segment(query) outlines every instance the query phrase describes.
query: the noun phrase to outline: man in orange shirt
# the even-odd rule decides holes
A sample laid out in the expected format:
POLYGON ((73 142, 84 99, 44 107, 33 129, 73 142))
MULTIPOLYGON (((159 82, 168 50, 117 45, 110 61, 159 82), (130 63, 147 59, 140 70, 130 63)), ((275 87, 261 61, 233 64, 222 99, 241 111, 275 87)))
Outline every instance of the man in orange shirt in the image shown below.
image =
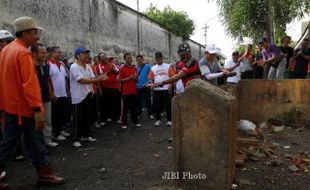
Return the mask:
MULTIPOLYGON (((4 30, 0 30, 0 54, 2 50, 2 49, 6 46, 11 42, 14 40, 14 36, 8 31, 4 30)), ((0 128, 1 126, 0 135, 0 139, 2 139, 2 129, 3 119, 2 110, 0 107, 0 128)))
MULTIPOLYGON (((19 139, 21 134, 23 133, 26 146, 31 155, 33 164, 36 168, 39 177, 38 182, 44 184, 60 184, 64 182, 64 179, 53 175, 51 166, 47 155, 46 154, 46 148, 43 143, 42 134, 37 131, 41 131, 44 126, 44 112, 39 82, 36 73, 35 66, 31 52, 27 48, 36 44, 39 39, 39 28, 33 18, 29 17, 20 17, 14 21, 16 39, 3 49, 0 56, 0 81, 2 89, 0 91, 1 107, 4 111, 5 115, 4 124, 4 137, 0 144, 0 173, 10 159, 11 154, 15 149, 16 144, 19 139)), ((8 185, 0 181, 0 190, 9 189, 8 185)))

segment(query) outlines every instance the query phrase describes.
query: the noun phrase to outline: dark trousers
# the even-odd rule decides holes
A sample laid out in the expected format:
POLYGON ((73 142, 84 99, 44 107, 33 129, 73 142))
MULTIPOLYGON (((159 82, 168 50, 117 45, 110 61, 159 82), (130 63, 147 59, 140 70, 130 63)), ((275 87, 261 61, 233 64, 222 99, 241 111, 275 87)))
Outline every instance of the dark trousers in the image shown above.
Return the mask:
POLYGON ((21 127, 18 123, 18 116, 11 114, 5 114, 4 131, 4 136, 0 144, 0 168, 4 168, 7 163, 16 152, 16 148, 21 138, 21 135, 23 132, 25 145, 29 152, 31 156, 32 160, 34 166, 40 166, 48 164, 49 160, 47 155, 47 151, 44 143, 43 138, 42 132, 35 129, 35 122, 34 118, 30 118, 22 117, 22 123, 21 127))
POLYGON ((253 79, 253 71, 252 70, 248 70, 241 73, 241 79, 253 79))
POLYGON ((161 113, 162 113, 164 108, 165 108, 167 117, 167 121, 171 121, 171 96, 168 90, 155 90, 154 93, 154 101, 156 113, 156 120, 161 120, 161 113))
POLYGON ((91 122, 92 106, 92 94, 90 93, 82 102, 77 104, 73 104, 73 121, 72 140, 73 142, 80 141, 80 138, 83 137, 89 137, 90 131, 91 122))
POLYGON ((297 79, 306 79, 307 78, 307 74, 300 74, 294 73, 294 78, 297 79))
POLYGON ((91 122, 92 124, 96 122, 97 120, 98 122, 98 100, 99 98, 97 94, 94 94, 91 99, 91 122))
POLYGON ((152 115, 151 100, 151 89, 147 88, 141 88, 143 89, 138 89, 138 115, 141 115, 142 111, 143 104, 144 102, 147 109, 148 115, 148 116, 152 115))
POLYGON ((127 116, 129 110, 130 114, 131 120, 133 124, 137 124, 138 120, 137 107, 138 102, 137 101, 137 95, 123 95, 122 100, 123 101, 122 104, 123 104, 122 109, 122 123, 123 125, 127 125, 127 116))
POLYGON ((120 111, 121 103, 120 105, 121 98, 120 93, 118 89, 108 88, 102 88, 101 105, 100 116, 101 121, 105 122, 108 118, 112 119, 112 121, 116 121, 119 119, 120 115, 120 111))
POLYGON ((66 97, 59 97, 56 102, 53 102, 52 105, 52 124, 54 135, 57 136, 61 134, 61 131, 65 125, 67 120, 66 118, 67 114, 67 106, 68 98, 66 97))
POLYGON ((253 67, 254 71, 254 78, 257 79, 262 79, 263 78, 264 68, 262 67, 260 67, 256 65, 253 67))

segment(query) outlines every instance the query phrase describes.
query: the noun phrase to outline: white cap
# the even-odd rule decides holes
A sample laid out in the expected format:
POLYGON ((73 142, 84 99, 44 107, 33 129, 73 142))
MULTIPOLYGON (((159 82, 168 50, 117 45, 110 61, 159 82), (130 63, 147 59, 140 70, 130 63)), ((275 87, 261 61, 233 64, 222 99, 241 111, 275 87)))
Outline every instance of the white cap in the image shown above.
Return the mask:
POLYGON ((6 39, 11 40, 15 39, 14 38, 14 37, 9 31, 5 30, 0 30, 0 40, 6 39))
POLYGON ((205 49, 205 52, 207 52, 211 54, 217 54, 217 52, 218 54, 217 49, 214 44, 210 44, 212 45, 208 45, 205 49))

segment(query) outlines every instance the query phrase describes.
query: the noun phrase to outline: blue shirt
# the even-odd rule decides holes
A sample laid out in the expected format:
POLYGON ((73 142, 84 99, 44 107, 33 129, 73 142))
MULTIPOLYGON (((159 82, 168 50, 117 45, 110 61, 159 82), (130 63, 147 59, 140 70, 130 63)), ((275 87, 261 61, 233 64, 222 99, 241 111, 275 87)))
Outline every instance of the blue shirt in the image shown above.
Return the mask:
POLYGON ((150 69, 151 68, 149 64, 144 64, 144 66, 140 67, 141 66, 137 65, 137 70, 139 74, 139 78, 137 82, 137 89, 142 89, 145 84, 149 82, 148 76, 150 69))

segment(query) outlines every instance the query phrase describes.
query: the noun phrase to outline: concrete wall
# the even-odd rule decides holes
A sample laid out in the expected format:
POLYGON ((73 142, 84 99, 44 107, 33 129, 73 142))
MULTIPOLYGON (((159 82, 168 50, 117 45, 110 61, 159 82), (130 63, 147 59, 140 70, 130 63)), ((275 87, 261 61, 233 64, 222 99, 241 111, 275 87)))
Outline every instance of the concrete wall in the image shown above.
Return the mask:
MULTIPOLYGON (((258 123, 265 122, 268 118, 277 119, 283 119, 287 113, 293 110, 299 110, 302 112, 300 120, 304 120, 306 122, 310 122, 310 80, 241 80, 238 84, 237 91, 239 115, 239 119, 247 119, 254 122, 258 123)), ((286 116, 293 117, 294 113, 286 116)), ((293 119, 292 117, 287 119, 293 119)))
MULTIPOLYGON (((64 51, 72 55, 73 50, 79 46, 85 46, 97 53, 102 50, 106 51, 110 55, 121 57, 124 52, 131 52, 135 55, 138 51, 138 42, 140 46, 140 53, 148 57, 153 60, 153 56, 156 51, 162 51, 167 60, 174 61, 177 59, 177 46, 182 42, 181 38, 174 35, 160 26, 159 24, 147 18, 142 14, 138 13, 132 9, 112 0, 21 0, 0 0, 0 28, 13 32, 12 22, 18 17, 23 16, 33 16, 44 29, 41 42, 49 46, 54 45, 58 45, 62 47, 64 51), (137 18, 140 22, 137 28, 137 18), (138 36, 138 28, 139 28, 139 39, 138 36)), ((194 54, 197 59, 203 55, 204 48, 200 44, 190 41, 194 54)))

